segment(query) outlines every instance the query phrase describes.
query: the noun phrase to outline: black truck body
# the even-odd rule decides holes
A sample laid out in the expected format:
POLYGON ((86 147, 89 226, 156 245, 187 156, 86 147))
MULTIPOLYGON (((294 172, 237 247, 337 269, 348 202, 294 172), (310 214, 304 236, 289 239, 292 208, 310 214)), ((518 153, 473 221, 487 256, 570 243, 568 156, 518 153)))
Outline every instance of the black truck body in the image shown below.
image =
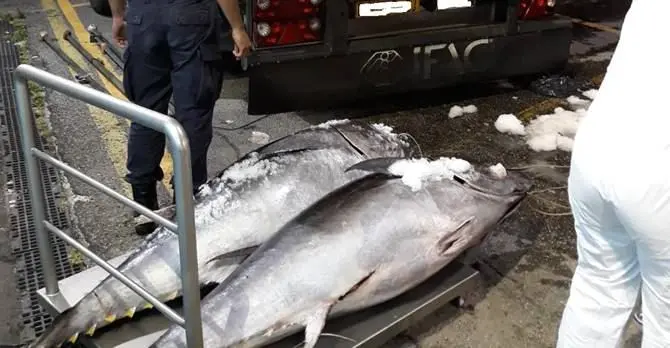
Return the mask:
MULTIPOLYGON (((261 28, 253 16, 261 4, 267 8, 268 0, 247 0, 245 13, 247 29, 257 45, 254 53, 245 60, 248 77, 248 113, 253 115, 340 105, 349 102, 383 95, 450 86, 466 83, 530 75, 561 69, 568 62, 572 33, 572 21, 551 13, 550 0, 473 0, 471 6, 435 10, 437 0, 426 0, 408 12, 361 18, 353 7, 362 3, 343 0, 326 0, 318 5, 319 36, 311 41, 269 46, 258 45, 261 28)), ((305 3, 311 0, 270 0, 277 6, 293 6, 293 2, 305 3)), ((110 14, 99 4, 94 9, 101 15, 110 14)))

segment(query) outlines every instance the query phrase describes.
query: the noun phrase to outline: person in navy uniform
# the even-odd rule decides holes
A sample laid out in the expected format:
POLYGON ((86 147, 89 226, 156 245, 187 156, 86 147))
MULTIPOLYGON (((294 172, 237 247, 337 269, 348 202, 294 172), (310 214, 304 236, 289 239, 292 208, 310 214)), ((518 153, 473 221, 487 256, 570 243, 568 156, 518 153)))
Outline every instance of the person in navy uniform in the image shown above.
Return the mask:
MULTIPOLYGON (((191 149, 192 175, 194 191, 207 180, 207 153, 213 134, 212 123, 213 109, 222 87, 224 67, 224 55, 231 50, 238 59, 249 54, 252 46, 240 13, 238 0, 126 0, 109 0, 112 13, 112 38, 120 47, 125 47, 123 81, 126 96, 132 103, 166 114, 171 96, 173 96, 175 109, 174 117, 179 121, 188 136, 191 149), (231 36, 233 43, 232 48, 228 43, 231 36)), ((128 137, 127 174, 125 178, 131 185, 134 201, 153 210, 158 209, 156 185, 164 177, 160 165, 165 146, 165 136, 161 133, 133 122, 130 127, 128 137)), ((152 232, 157 226, 153 223, 136 226, 136 234, 145 235, 152 232)))

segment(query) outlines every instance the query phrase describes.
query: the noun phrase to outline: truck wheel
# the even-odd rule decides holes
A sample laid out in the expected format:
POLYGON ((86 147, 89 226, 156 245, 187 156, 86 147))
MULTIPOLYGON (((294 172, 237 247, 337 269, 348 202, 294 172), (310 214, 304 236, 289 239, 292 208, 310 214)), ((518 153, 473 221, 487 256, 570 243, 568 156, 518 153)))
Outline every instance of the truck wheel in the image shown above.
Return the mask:
POLYGON ((106 17, 112 17, 112 14, 110 6, 108 0, 89 0, 91 8, 99 15, 106 17))

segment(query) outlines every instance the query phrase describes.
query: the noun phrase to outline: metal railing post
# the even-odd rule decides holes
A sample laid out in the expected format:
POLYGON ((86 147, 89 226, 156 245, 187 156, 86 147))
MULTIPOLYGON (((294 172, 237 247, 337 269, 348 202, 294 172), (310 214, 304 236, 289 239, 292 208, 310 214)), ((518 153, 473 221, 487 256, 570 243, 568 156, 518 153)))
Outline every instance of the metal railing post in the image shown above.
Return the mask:
MULTIPOLYGON (((58 286, 49 237, 47 229, 77 249, 82 250, 99 265, 150 302, 161 302, 120 272, 110 271, 113 267, 45 220, 41 175, 36 159, 40 158, 86 182, 119 201, 141 212, 152 212, 129 200, 100 183, 35 148, 30 101, 27 86, 27 81, 32 81, 86 103, 106 110, 163 133, 167 136, 174 166, 177 230, 179 242, 180 264, 184 311, 183 326, 186 332, 186 339, 188 348, 199 348, 203 346, 202 327, 200 308, 200 293, 197 258, 197 246, 193 208, 193 197, 190 148, 188 138, 182 126, 175 119, 132 103, 118 99, 97 90, 87 87, 26 64, 20 64, 14 72, 15 94, 19 106, 20 130, 22 137, 22 151, 27 164, 34 215, 35 226, 37 230, 41 263, 45 273, 47 294, 58 294, 58 286)), ((167 307, 161 308, 157 307, 161 312, 180 325, 181 317, 167 307)), ((168 228, 173 227, 155 214, 147 215, 168 228)))
POLYGON ((186 329, 187 342, 202 342, 200 303, 200 286, 188 286, 199 284, 197 266, 195 228, 193 208, 193 197, 191 163, 188 140, 183 130, 171 129, 172 134, 167 134, 168 139, 171 139, 169 143, 170 151, 173 155, 174 180, 175 184, 176 216, 178 223, 178 233, 181 265, 195 265, 197 272, 192 272, 189 268, 182 266, 180 270, 184 297, 183 301, 184 313, 184 319, 187 324, 186 329), (187 323, 199 323, 197 328, 187 323))
POLYGON ((57 295, 59 291, 55 265, 54 257, 48 231, 44 227, 43 222, 46 218, 45 213, 45 201, 42 183, 41 172, 37 160, 32 154, 32 149, 35 145, 34 129, 31 104, 28 89, 28 84, 26 79, 22 78, 14 78, 15 94, 19 120, 19 128, 21 139, 22 152, 26 167, 28 179, 28 187, 30 194, 33 213, 33 221, 37 235, 37 242, 39 251, 41 267, 44 274, 44 279, 47 296, 57 295))

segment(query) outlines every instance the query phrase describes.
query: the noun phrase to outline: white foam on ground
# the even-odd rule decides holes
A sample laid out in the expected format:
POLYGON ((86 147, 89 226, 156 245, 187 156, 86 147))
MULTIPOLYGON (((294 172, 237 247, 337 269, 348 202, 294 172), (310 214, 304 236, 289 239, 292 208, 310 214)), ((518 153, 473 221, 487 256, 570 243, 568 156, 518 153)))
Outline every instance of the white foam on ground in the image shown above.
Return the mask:
POLYGON ((494 124, 495 128, 502 133, 506 133, 516 135, 525 135, 526 133, 524 125, 521 122, 515 115, 511 114, 501 114, 497 119, 494 124))
POLYGON ((566 99, 571 106, 587 108, 590 105, 591 101, 589 100, 582 99, 576 96, 570 96, 566 99))
POLYGON ((478 110, 476 106, 471 104, 463 107, 459 105, 455 105, 450 108, 448 115, 449 118, 454 118, 462 116, 465 114, 472 114, 477 112, 478 110))
POLYGON ((596 100, 595 99, 597 95, 598 91, 597 89, 592 89, 582 92, 583 95, 592 100, 596 100))
POLYGON ((582 119, 586 116, 588 108, 598 92, 595 88, 581 93, 591 100, 586 100, 575 96, 571 96, 565 99, 573 110, 567 110, 560 107, 554 108, 553 113, 547 114, 539 115, 524 126, 514 115, 508 114, 500 115, 495 125, 497 130, 503 133, 506 133, 524 136, 527 144, 532 151, 551 151, 560 150, 568 152, 572 150, 574 139, 582 119))
POLYGON ((478 108, 474 105, 471 104, 464 107, 463 108, 464 113, 468 114, 475 113, 478 111, 478 108))
POLYGON ((472 166, 469 162, 459 158, 441 157, 432 161, 425 158, 415 159, 405 159, 394 162, 388 169, 391 174, 403 177, 402 182, 408 186, 414 191, 419 191, 422 187, 424 182, 429 181, 438 181, 447 178, 452 178, 454 174, 462 174, 467 173, 472 170, 472 166))
POLYGON ((450 108, 448 115, 449 118, 454 118, 462 116, 464 113, 463 109, 462 107, 458 105, 455 105, 450 108))
POLYGON ((552 151, 556 150, 571 151, 574 137, 582 119, 586 114, 586 110, 581 108, 575 111, 566 110, 562 108, 557 107, 552 114, 541 115, 532 120, 526 128, 527 134, 526 144, 534 151, 552 151))
POLYGON ((499 179, 505 178, 507 175, 507 171, 505 167, 500 163, 495 164, 497 165, 493 165, 489 167, 489 170, 493 176, 499 179))

